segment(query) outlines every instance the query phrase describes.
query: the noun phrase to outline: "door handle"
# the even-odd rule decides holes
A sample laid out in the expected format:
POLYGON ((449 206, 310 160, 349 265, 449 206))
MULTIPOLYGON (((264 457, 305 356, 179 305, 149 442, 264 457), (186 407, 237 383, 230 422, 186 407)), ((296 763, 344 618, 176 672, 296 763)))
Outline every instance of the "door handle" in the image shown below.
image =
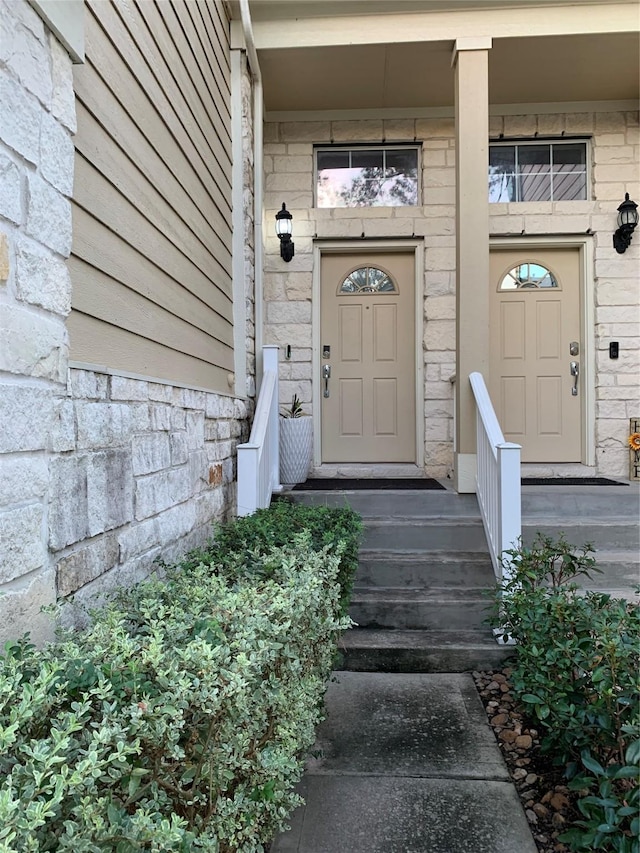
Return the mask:
POLYGON ((570 373, 574 378, 574 382, 571 393, 573 397, 578 395, 578 393, 579 364, 578 362, 572 361, 570 364, 570 373))
POLYGON ((326 399, 330 396, 329 387, 329 379, 331 375, 331 365, 325 364, 322 368, 322 376, 324 380, 324 389, 323 395, 326 399))

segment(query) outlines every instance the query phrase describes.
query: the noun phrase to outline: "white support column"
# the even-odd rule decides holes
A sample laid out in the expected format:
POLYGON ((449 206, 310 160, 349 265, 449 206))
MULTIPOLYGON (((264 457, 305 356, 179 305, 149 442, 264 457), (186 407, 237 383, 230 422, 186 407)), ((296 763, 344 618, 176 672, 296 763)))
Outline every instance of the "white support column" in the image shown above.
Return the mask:
POLYGON ((475 406, 468 376, 474 371, 480 372, 488 383, 489 355, 489 284, 488 129, 488 52, 491 47, 491 37, 457 39, 452 58, 455 73, 456 183, 456 351, 457 355, 455 485, 458 492, 475 492, 476 466, 475 406))
POLYGON ((263 355, 263 372, 273 371, 275 375, 274 391, 271 403, 270 422, 275 426, 270 432, 270 451, 272 492, 281 491, 282 487, 280 483, 279 464, 279 369, 279 347, 275 345, 264 345, 262 349, 263 355))

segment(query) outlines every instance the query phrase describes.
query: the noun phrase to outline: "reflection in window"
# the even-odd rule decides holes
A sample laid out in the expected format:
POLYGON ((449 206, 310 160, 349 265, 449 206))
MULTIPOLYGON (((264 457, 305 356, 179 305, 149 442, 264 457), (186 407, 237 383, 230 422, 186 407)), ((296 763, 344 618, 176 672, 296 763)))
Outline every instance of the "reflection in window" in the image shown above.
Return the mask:
POLYGON ((558 282, 554 275, 545 267, 540 264, 532 262, 528 262, 520 264, 512 269, 505 275, 500 283, 499 290, 503 291, 508 290, 513 290, 545 288, 558 288, 558 282))
POLYGON ((586 199, 586 142, 575 143, 491 144, 489 166, 489 202, 545 201, 586 199))
POLYGON ((377 148, 331 149, 317 149, 316 154, 316 202, 318 207, 350 207, 418 205, 418 147, 396 147, 377 148))
POLYGON ((362 267, 351 272, 344 280, 339 289, 339 293, 358 293, 369 292, 374 293, 393 293, 398 292, 395 284, 388 274, 381 269, 369 267, 362 267))

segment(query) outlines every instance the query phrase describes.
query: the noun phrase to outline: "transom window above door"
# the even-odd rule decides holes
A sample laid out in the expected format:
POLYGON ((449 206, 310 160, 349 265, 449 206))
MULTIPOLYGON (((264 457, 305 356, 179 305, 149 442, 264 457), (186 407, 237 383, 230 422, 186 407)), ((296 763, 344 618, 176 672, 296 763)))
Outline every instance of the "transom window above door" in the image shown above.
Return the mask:
POLYGON ((489 202, 524 202, 570 200, 585 200, 587 196, 587 141, 566 142, 506 143, 491 143, 489 154, 489 202))
POLYGON ((501 278, 498 289, 501 291, 533 289, 548 288, 559 288, 558 280, 551 271, 541 264, 534 262, 524 262, 513 268, 501 278))
POLYGON ((378 268, 372 267, 360 267, 349 274, 343 281, 338 291, 340 294, 371 293, 398 293, 397 288, 391 277, 384 271, 378 268))
POLYGON ((315 148, 315 161, 316 207, 335 207, 396 206, 419 204, 418 167, 418 146, 339 147, 333 146, 329 148, 315 148))

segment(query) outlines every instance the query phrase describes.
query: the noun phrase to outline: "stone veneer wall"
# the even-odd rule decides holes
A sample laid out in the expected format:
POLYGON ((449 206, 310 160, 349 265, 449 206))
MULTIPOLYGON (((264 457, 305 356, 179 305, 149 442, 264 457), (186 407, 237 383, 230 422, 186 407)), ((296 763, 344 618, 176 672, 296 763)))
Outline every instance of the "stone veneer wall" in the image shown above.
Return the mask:
MULTIPOLYGON (((28 631, 37 643, 52 636, 53 622, 39 608, 71 595, 82 604, 113 584, 130 584, 149 573, 157 556, 172 560, 210 536, 212 520, 225 518, 235 506, 235 445, 247 437, 251 401, 99 372, 69 368, 66 322, 71 302, 71 285, 65 261, 72 245, 71 196, 73 186, 75 114, 72 67, 68 54, 25 0, 0 3, 0 355, 0 643, 28 631)), ((63 607, 67 622, 78 621, 79 611, 63 607)))
MULTIPOLYGON (((294 216, 295 258, 286 266, 280 261, 277 238, 267 238, 265 289, 266 313, 265 342, 292 346, 292 360, 281 364, 281 402, 287 402, 295 392, 309 407, 312 384, 311 348, 312 342, 311 313, 313 242, 315 238, 420 237, 424 239, 424 364, 425 472, 440 478, 451 473, 453 458, 453 390, 450 379, 455 372, 455 143, 453 118, 421 118, 413 120, 316 121, 265 125, 266 222, 270 222, 284 200, 294 216), (422 142, 422 207, 313 209, 313 143, 381 142, 422 142)), ((602 112, 594 113, 491 117, 490 138, 574 134, 591 135, 591 201, 490 205, 490 233, 540 235, 594 232, 597 371, 596 436, 598 473, 628 477, 628 418, 640 415, 640 348, 638 264, 640 257, 640 235, 622 257, 611 246, 617 208, 627 190, 633 199, 639 196, 640 143, 637 112, 602 112), (612 338, 620 341, 620 357, 616 362, 608 359, 608 343, 612 338)))

